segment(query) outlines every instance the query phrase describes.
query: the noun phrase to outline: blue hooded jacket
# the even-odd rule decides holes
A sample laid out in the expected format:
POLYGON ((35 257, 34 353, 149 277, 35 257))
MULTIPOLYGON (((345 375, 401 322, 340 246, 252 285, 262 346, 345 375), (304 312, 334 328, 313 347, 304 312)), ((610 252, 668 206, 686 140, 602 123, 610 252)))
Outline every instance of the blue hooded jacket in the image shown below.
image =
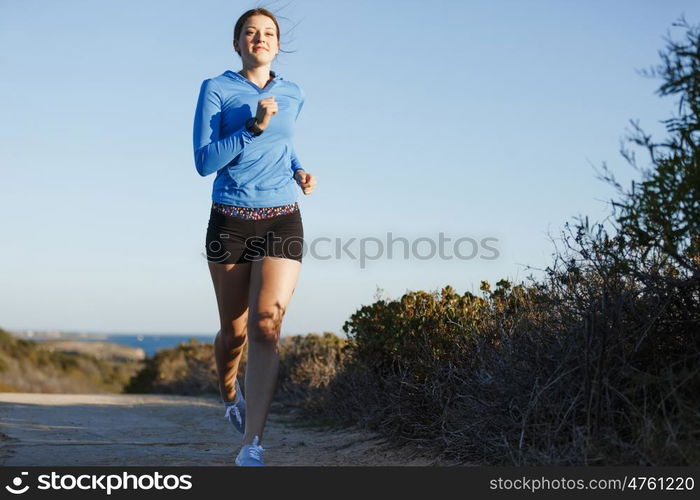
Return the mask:
POLYGON ((292 140, 295 122, 303 106, 305 99, 304 91, 296 84, 271 71, 272 80, 262 89, 239 73, 228 70, 218 76, 204 80, 201 86, 195 113, 193 135, 194 157, 197 172, 203 177, 216 172, 211 199, 217 203, 249 207, 267 207, 285 205, 297 201, 299 189, 293 177, 294 172, 302 168, 293 148, 292 140), (279 111, 271 117, 269 124, 262 134, 256 137, 245 126, 246 121, 256 114, 258 101, 274 95, 279 111))

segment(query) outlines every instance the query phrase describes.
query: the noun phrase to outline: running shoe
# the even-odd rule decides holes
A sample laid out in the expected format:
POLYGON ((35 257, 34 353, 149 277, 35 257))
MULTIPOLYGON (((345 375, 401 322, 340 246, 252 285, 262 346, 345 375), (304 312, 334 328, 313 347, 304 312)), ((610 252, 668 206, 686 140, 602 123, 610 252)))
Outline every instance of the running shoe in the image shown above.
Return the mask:
POLYGON ((242 434, 244 434, 245 426, 246 404, 241 392, 239 383, 236 377, 236 396, 232 402, 224 402, 226 407, 225 418, 242 434))
POLYGON ((265 450, 259 443, 259 437, 255 436, 252 445, 244 445, 241 449, 235 460, 235 464, 238 466, 265 466, 263 459, 263 454, 265 450))

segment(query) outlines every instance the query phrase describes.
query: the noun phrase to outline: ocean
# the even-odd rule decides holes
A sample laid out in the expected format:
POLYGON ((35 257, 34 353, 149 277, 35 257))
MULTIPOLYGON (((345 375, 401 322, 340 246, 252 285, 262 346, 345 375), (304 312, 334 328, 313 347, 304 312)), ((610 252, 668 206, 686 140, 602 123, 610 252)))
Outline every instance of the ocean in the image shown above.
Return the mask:
POLYGON ((103 342, 110 342, 143 349, 147 356, 152 356, 160 349, 174 347, 182 342, 188 342, 190 338, 195 338, 200 343, 213 343, 215 335, 107 335, 103 342))

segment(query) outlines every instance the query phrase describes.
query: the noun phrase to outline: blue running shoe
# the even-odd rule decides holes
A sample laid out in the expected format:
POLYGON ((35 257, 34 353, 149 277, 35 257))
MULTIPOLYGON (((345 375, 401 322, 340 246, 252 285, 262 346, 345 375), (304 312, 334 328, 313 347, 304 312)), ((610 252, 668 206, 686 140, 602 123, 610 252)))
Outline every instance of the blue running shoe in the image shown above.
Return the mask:
POLYGON ((223 401, 226 407, 225 418, 242 434, 244 435, 245 427, 246 404, 241 392, 240 387, 237 377, 236 379, 236 394, 234 400, 230 402, 223 401))
POLYGON ((244 445, 241 449, 235 460, 236 466, 265 466, 263 459, 263 454, 265 450, 259 443, 259 437, 255 435, 252 445, 244 445))

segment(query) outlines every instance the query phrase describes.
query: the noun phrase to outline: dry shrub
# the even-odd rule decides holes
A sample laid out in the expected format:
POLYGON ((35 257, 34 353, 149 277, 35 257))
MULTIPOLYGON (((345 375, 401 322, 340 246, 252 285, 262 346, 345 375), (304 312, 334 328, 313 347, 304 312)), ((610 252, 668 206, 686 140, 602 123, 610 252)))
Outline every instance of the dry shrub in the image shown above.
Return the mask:
POLYGON ((361 423, 401 442, 421 443, 452 459, 493 464, 616 464, 683 465, 700 463, 700 411, 700 307, 698 279, 679 279, 674 269, 651 255, 600 233, 593 235, 584 223, 563 239, 571 244, 558 257, 543 283, 513 286, 503 279, 492 292, 488 283, 482 282, 483 297, 456 294, 449 285, 437 293, 411 292, 394 301, 378 301, 357 311, 343 327, 349 337, 345 363, 326 389, 305 410, 311 414, 322 413, 344 423, 361 423))
MULTIPOLYGON (((166 393, 189 395, 219 394, 213 343, 199 343, 195 338, 171 348, 159 350, 154 356, 147 359, 144 369, 132 380, 127 389, 128 392, 166 393)), ((314 335, 283 337, 280 342, 280 364, 276 398, 291 406, 301 404, 313 391, 325 386, 333 376, 343 359, 344 340, 326 331, 322 336, 314 335)), ((247 360, 247 344, 239 364, 238 377, 244 379, 247 360)))
POLYGON ((133 379, 125 391, 135 393, 157 393, 186 395, 219 394, 215 360, 213 352, 213 345, 209 343, 201 343, 193 338, 186 342, 180 342, 176 347, 158 350, 154 356, 147 358, 145 368, 133 379))
POLYGON ((324 332, 322 336, 313 333, 303 336, 295 336, 285 337, 281 343, 280 354, 280 363, 278 383, 278 399, 291 407, 311 403, 316 393, 326 388, 345 359, 345 340, 329 332, 324 332))

